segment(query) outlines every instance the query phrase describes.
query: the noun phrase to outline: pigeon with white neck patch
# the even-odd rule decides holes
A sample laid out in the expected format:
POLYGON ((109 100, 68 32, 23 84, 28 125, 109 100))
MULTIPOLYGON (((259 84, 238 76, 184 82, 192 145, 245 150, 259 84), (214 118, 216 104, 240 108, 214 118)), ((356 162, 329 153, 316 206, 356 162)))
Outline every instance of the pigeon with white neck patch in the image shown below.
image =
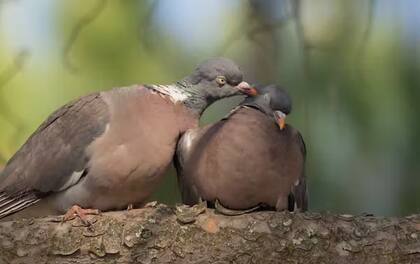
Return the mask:
POLYGON ((209 105, 218 99, 243 94, 255 94, 256 90, 243 80, 242 72, 234 62, 225 58, 215 58, 202 63, 191 75, 171 85, 138 85, 87 95, 65 105, 50 115, 11 158, 0 175, 0 218, 22 211, 21 215, 37 216, 67 212, 64 219, 69 219, 77 215, 84 219, 88 213, 96 213, 96 209, 103 210, 124 209, 130 204, 142 204, 149 197, 161 180, 173 157, 179 136, 188 129, 196 127, 200 116, 209 105))

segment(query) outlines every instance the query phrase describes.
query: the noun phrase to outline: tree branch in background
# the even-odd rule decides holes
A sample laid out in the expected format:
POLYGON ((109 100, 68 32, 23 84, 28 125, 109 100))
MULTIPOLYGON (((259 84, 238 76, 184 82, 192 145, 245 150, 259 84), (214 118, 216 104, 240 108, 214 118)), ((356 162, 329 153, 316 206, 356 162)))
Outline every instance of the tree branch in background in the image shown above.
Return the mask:
POLYGON ((24 64, 29 56, 30 55, 28 51, 24 50, 21 50, 15 57, 12 64, 2 72, 0 74, 0 89, 1 89, 9 83, 22 69, 24 65, 24 64))
POLYGON ((293 16, 295 20, 295 29, 296 35, 298 39, 298 42, 301 48, 302 57, 303 61, 303 68, 305 76, 305 77, 309 78, 308 73, 309 75, 309 60, 308 53, 310 49, 310 45, 306 42, 304 34, 304 28, 301 16, 301 0, 292 0, 291 4, 292 8, 293 16))
POLYGON ((119 212, 111 212, 98 216, 89 216, 93 224, 86 228, 78 218, 61 224, 61 217, 49 217, 37 219, 22 219, 11 222, 0 223, 0 263, 185 263, 416 263, 420 263, 420 215, 396 218, 308 213, 270 212, 258 212, 237 216, 226 216, 217 214, 211 209, 181 206, 176 209, 161 205, 155 207, 119 212))
MULTIPOLYGON (((0 73, 0 91, 18 74, 21 72, 26 62, 30 55, 28 51, 22 49, 15 57, 12 64, 0 73)), ((8 105, 5 101, 3 96, 0 96, 0 114, 3 118, 5 120, 13 126, 18 132, 23 130, 24 122, 9 109, 8 105)), ((0 164, 8 160, 1 152, 0 152, 0 164)), ((19 133, 15 133, 14 137, 10 142, 16 142, 19 136, 19 133)))
POLYGON ((239 27, 232 31, 232 32, 226 39, 222 45, 219 49, 218 54, 223 54, 236 42, 240 40, 243 36, 247 34, 246 32, 249 31, 249 25, 254 23, 255 19, 252 15, 252 9, 248 14, 243 17, 241 22, 239 23, 239 27))
POLYGON ((81 17, 72 30, 68 40, 65 45, 63 53, 63 58, 62 58, 64 66, 68 70, 73 73, 77 73, 77 67, 71 62, 70 57, 70 53, 73 46, 76 41, 83 30, 85 28, 95 20, 102 12, 105 8, 108 0, 98 0, 94 7, 88 12, 85 16, 81 17))
MULTIPOLYGON (((296 35, 298 39, 298 43, 300 46, 302 61, 302 68, 304 80, 304 84, 301 87, 303 94, 307 94, 306 88, 310 80, 310 49, 311 49, 310 45, 306 42, 304 32, 304 26, 302 21, 301 12, 301 4, 302 4, 301 0, 291 0, 292 11, 295 22, 295 29, 296 35)), ((302 100, 302 105, 301 103, 302 108, 303 118, 303 125, 302 129, 306 132, 306 140, 310 141, 310 118, 309 107, 307 103, 307 99, 304 95, 301 100, 302 100)))
POLYGON ((149 30, 153 27, 151 27, 153 17, 155 12, 157 9, 160 1, 159 0, 155 0, 151 2, 150 7, 147 13, 139 24, 138 33, 140 43, 142 43, 145 48, 149 50, 153 47, 151 39, 152 39, 155 34, 150 34, 149 30))
POLYGON ((259 47, 264 50, 263 43, 258 42, 257 35, 265 33, 272 32, 286 25, 291 17, 288 13, 285 17, 275 21, 263 22, 257 18, 260 17, 265 17, 261 10, 257 10, 257 5, 262 3, 259 1, 249 0, 250 6, 248 14, 244 17, 238 28, 234 30, 231 34, 226 40, 219 50, 219 54, 224 54, 235 42, 239 41, 242 37, 246 36, 250 41, 255 43, 259 47))
POLYGON ((360 53, 362 53, 371 33, 373 23, 374 19, 374 9, 376 4, 376 0, 369 0, 368 6, 367 21, 366 27, 364 32, 363 33, 360 45, 359 52, 360 53))
POLYGON ((363 61, 362 57, 363 57, 366 46, 370 37, 373 25, 376 0, 369 0, 368 4, 367 15, 367 21, 365 29, 362 35, 362 37, 359 45, 356 51, 356 54, 354 58, 355 59, 353 72, 354 72, 354 74, 358 73, 361 78, 362 76, 363 75, 359 72, 364 68, 360 67, 359 67, 361 62, 363 61))

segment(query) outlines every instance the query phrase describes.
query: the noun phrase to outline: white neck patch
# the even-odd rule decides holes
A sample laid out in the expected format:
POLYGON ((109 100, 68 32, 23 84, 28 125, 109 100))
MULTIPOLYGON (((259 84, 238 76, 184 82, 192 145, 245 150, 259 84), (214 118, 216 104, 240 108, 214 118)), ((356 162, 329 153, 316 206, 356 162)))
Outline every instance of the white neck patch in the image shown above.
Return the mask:
POLYGON ((189 97, 189 94, 181 89, 180 89, 175 85, 151 85, 152 88, 157 91, 170 97, 171 101, 175 103, 182 102, 186 101, 189 97))

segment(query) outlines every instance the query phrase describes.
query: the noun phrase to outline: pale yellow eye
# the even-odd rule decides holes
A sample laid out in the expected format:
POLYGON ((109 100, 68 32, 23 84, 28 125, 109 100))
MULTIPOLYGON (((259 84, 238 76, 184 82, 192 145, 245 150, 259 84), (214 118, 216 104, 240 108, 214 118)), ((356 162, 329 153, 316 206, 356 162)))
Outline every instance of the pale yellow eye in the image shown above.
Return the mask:
POLYGON ((221 86, 224 86, 222 85, 226 84, 226 78, 223 76, 219 76, 216 78, 216 82, 221 86))

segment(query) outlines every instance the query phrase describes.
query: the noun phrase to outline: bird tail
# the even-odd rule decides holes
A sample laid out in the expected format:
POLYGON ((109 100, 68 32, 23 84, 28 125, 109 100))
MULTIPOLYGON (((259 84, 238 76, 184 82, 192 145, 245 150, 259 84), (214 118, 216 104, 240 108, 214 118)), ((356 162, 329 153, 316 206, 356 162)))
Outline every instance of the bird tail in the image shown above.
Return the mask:
POLYGON ((292 208, 291 211, 293 211, 297 209, 302 212, 303 212, 307 211, 308 207, 308 190, 305 177, 303 176, 302 176, 297 186, 294 186, 292 194, 293 200, 294 202, 291 206, 290 201, 290 196, 289 199, 289 209, 292 208))
POLYGON ((17 212, 22 210, 38 202, 40 199, 35 193, 31 192, 22 192, 14 195, 10 195, 4 192, 0 192, 0 219, 17 212))

